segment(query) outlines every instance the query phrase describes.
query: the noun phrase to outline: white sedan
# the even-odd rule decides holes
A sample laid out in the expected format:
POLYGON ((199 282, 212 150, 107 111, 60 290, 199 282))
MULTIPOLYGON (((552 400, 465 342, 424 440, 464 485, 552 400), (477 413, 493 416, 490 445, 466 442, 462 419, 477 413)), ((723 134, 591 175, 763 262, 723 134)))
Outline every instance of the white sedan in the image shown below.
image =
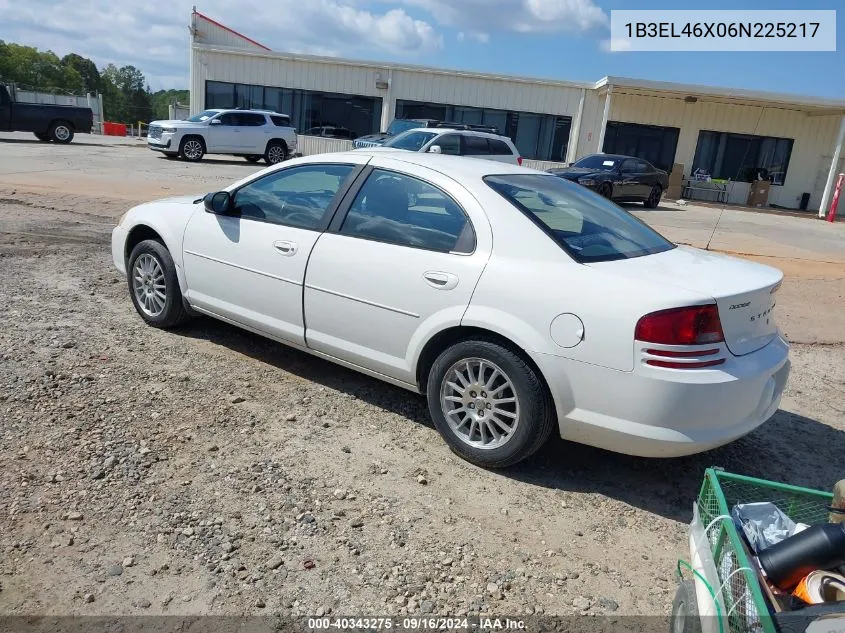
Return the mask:
POLYGON ((162 200, 134 207, 122 217, 111 238, 114 263, 128 278, 129 293, 139 315, 152 326, 169 328, 200 312, 426 396, 434 423, 450 447, 463 458, 486 467, 505 467, 524 460, 544 444, 554 428, 565 439, 632 455, 666 457, 697 453, 729 442, 759 427, 776 411, 789 374, 788 346, 775 325, 773 309, 783 273, 767 266, 672 244, 638 219, 588 189, 555 176, 517 166, 441 155, 357 151, 298 158, 249 176, 223 190, 204 196, 162 200))

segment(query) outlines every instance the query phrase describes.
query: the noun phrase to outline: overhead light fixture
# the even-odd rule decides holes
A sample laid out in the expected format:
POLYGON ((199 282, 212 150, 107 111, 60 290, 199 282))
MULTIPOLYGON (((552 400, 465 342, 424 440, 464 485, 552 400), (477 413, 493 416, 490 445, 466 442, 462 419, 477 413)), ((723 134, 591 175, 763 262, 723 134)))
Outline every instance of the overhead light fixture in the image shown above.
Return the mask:
POLYGON ((694 96, 686 96, 683 100, 687 103, 696 103, 698 100, 698 98, 694 96))

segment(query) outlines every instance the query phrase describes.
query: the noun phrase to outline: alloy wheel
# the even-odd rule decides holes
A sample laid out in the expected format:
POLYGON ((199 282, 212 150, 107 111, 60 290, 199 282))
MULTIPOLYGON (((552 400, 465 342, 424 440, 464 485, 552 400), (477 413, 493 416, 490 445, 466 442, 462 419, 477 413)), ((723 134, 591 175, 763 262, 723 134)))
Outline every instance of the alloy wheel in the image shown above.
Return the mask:
POLYGON ((268 149, 267 153, 270 164, 276 164, 283 161, 285 156, 284 149, 279 145, 273 145, 268 149))
POLYGON ((157 317, 164 311, 166 302, 166 284, 163 266, 153 254, 143 253, 136 260, 133 269, 133 291, 138 305, 145 314, 151 317, 157 317))
POLYGON ((440 391, 440 404, 447 422, 454 435, 463 442, 475 448, 489 450, 501 447, 513 437, 519 422, 520 408, 517 394, 513 382, 499 366, 483 358, 466 358, 454 363, 444 375, 440 391))
POLYGON ((202 145, 199 141, 191 139, 185 142, 183 149, 183 155, 187 158, 191 160, 196 160, 202 156, 203 150, 202 145))

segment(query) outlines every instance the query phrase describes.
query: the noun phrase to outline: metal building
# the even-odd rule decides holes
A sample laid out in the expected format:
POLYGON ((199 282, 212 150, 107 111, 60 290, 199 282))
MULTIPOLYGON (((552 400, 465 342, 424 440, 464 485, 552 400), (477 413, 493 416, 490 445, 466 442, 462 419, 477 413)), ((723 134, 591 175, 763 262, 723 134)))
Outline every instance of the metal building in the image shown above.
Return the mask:
MULTIPOLYGON (((600 151, 635 155, 667 170, 680 163, 689 179, 697 172, 709 175, 715 181, 731 180, 724 195, 729 203, 745 204, 751 181, 761 173, 772 182, 767 203, 784 208, 826 209, 837 174, 845 171, 840 151, 845 135, 845 101, 754 91, 612 77, 605 77, 594 83, 551 80, 440 69, 393 63, 368 62, 276 52, 194 10, 191 19, 191 113, 214 107, 249 107, 273 109, 290 115, 300 135, 320 126, 336 126, 358 136, 386 129, 394 118, 427 118, 492 125, 513 139, 528 164, 542 169, 600 151)), ((349 141, 305 136, 300 146, 310 152, 349 148, 349 141)))

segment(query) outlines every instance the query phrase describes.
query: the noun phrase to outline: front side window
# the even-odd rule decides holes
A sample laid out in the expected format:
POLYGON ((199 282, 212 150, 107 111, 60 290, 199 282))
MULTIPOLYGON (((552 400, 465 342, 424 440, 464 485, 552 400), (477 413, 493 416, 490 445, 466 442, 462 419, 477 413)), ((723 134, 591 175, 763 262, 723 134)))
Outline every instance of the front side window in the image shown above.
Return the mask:
POLYGON ((455 134, 445 134, 438 137, 432 144, 440 146, 442 154, 456 155, 460 155, 461 151, 461 140, 459 135, 455 134))
POLYGON ((443 252, 473 252, 475 245, 475 237, 469 220, 458 203, 437 187, 418 179, 406 175, 375 168, 359 191, 340 230, 342 234, 389 243, 443 252))
POLYGON ((469 135, 464 136, 465 155, 469 156, 478 155, 490 155, 490 151, 487 138, 469 135))
POLYGON ((578 262, 585 263, 625 259, 658 253, 672 249, 674 245, 644 223, 608 200, 577 184, 552 175, 535 175, 514 174, 498 176, 488 176, 484 179, 487 184, 536 223, 578 262))
POLYGON ((427 143, 437 135, 435 132, 419 131, 410 130, 392 138, 383 145, 397 149, 412 151, 417 152, 427 143))
POLYGON ((337 164, 321 164, 319 165, 305 165, 281 170, 247 184, 236 192, 234 202, 236 213, 243 218, 308 229, 317 229, 321 225, 333 199, 353 169, 353 165, 337 164))

